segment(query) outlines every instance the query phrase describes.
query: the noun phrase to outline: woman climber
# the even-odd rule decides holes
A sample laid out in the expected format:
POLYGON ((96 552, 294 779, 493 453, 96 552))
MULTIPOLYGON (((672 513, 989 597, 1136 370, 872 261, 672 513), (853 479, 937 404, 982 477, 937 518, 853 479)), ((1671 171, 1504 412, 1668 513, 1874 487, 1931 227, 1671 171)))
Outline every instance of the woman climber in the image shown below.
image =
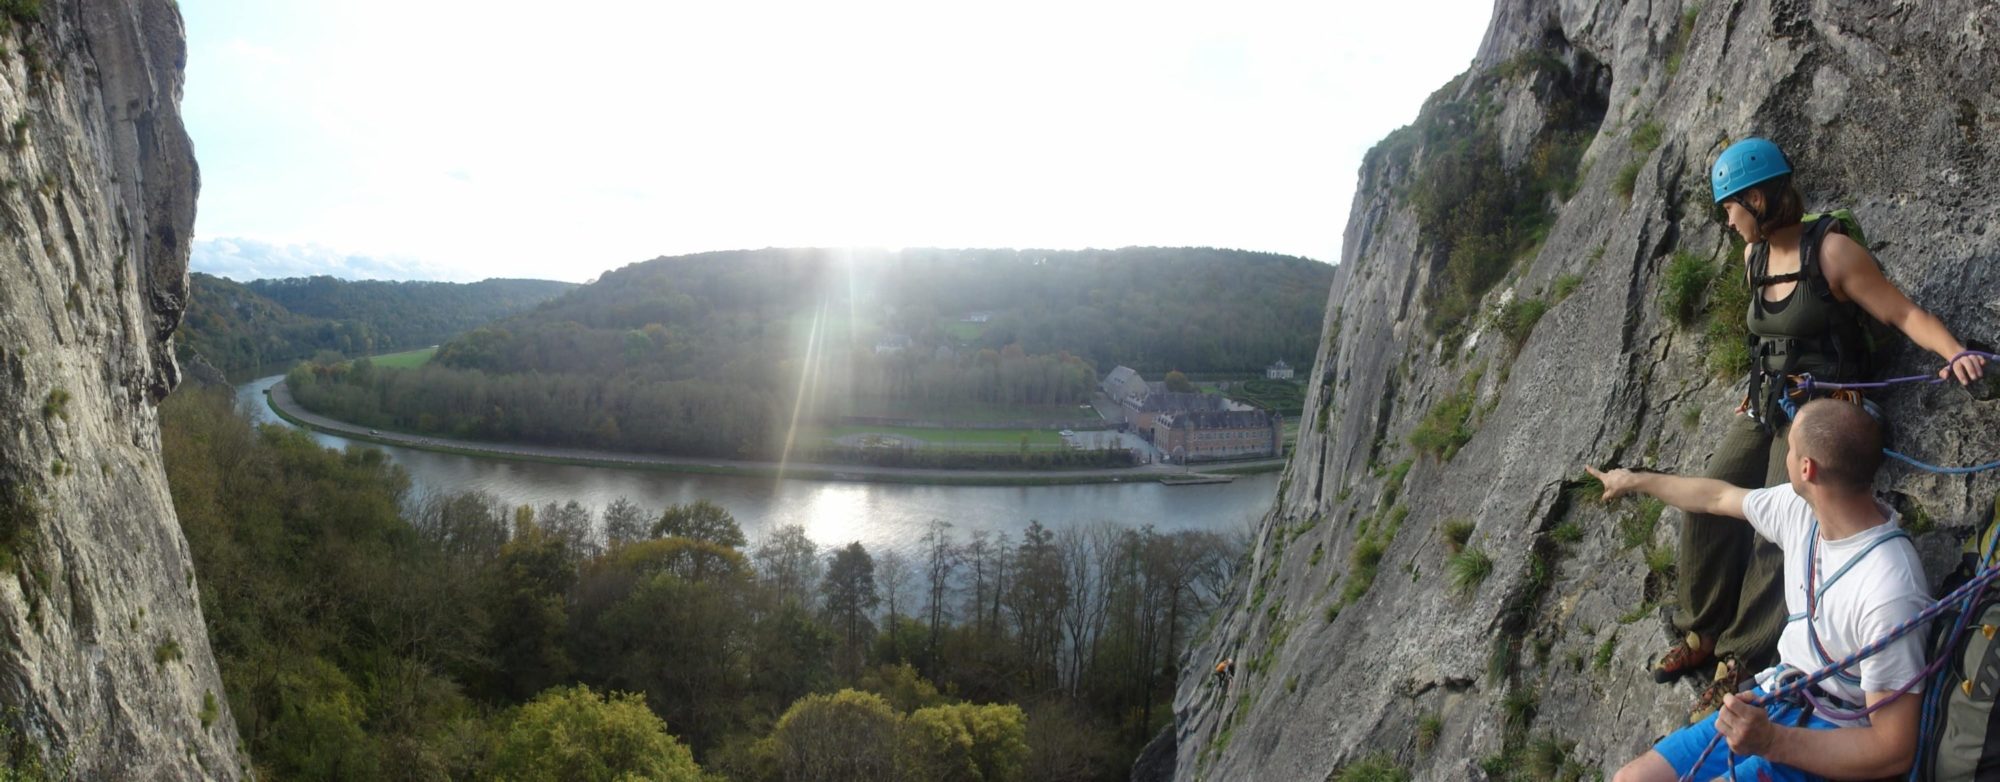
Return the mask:
MULTIPOLYGON (((1746 244, 1744 259, 1752 296, 1747 321, 1752 338, 1750 389, 1709 462, 1705 476, 1750 489, 1785 484, 1786 436, 1792 412, 1808 400, 1795 383, 1802 375, 1824 381, 1864 381, 1869 361, 1865 317, 1895 327, 1919 346, 1946 359, 1940 378, 1969 384, 1983 375, 1984 358, 1969 354, 1938 318, 1918 307, 1884 275, 1868 249, 1849 236, 1842 220, 1830 215, 1807 221, 1789 162, 1774 142, 1752 137, 1729 146, 1715 162, 1711 174, 1714 201, 1746 244)), ((1678 608, 1671 621, 1684 638, 1660 656, 1653 668, 1655 680, 1665 683, 1716 660, 1715 680, 1697 699, 1692 719, 1698 720, 1716 708, 1745 678, 1770 660, 1786 619, 1780 550, 1734 520, 1708 514, 1689 514, 1680 530, 1678 608)))

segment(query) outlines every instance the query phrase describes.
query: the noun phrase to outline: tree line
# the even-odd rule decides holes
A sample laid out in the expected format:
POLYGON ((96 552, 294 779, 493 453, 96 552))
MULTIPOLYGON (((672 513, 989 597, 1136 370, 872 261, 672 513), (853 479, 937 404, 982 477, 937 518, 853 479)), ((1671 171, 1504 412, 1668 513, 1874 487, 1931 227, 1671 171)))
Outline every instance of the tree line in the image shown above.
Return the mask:
POLYGON ((1242 545, 1213 534, 1101 525, 961 535, 943 520, 930 525, 915 551, 870 551, 858 542, 824 549, 799 527, 782 527, 751 541, 725 510, 704 501, 652 510, 621 499, 599 511, 573 502, 514 508, 478 493, 412 497, 407 476, 373 448, 334 452, 283 426, 251 427, 221 391, 174 394, 162 408, 163 445, 175 504, 199 575, 200 597, 232 713, 259 776, 269 779, 689 779, 1120 779, 1140 746, 1168 721, 1178 653, 1227 584, 1242 545))
POLYGON ((528 309, 573 288, 574 284, 548 281, 496 279, 467 284, 431 282, 347 281, 325 276, 254 281, 246 284, 198 272, 190 274, 190 302, 176 342, 184 356, 198 354, 231 376, 241 376, 320 355, 357 356, 439 344, 470 329, 528 309))

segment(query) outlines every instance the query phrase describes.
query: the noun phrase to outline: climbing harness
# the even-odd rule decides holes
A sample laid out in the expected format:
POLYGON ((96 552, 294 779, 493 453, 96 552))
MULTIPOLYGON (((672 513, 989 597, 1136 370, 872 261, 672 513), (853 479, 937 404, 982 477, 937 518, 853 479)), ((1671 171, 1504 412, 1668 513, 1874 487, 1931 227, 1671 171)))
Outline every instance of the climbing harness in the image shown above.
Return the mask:
MULTIPOLYGON (((1996 577, 2000 577, 2000 567, 1983 566, 1980 574, 1909 620, 1891 629, 1887 634, 1835 663, 1811 674, 1796 676, 1761 696, 1750 696, 1744 699, 1752 706, 1763 707, 1775 701, 1802 697, 1830 716, 1840 719, 1858 719, 1871 714, 1906 694, 1915 686, 1941 669, 1945 657, 1941 656, 1915 677, 1883 699, 1853 712, 1836 709, 1826 710, 1811 692, 1813 686, 1854 666, 1922 626, 1953 605, 1964 604, 1968 610, 1962 612, 1952 631, 1953 640, 1962 633, 1972 605, 1996 577)), ((1699 756, 1688 773, 1681 778, 1683 782, 1692 782, 1693 774, 1723 740, 1719 731, 1699 756)), ((1731 770, 1730 777, 1734 781, 1735 752, 1729 752, 1731 770)))
MULTIPOLYGON (((1815 696, 1812 690, 1818 683, 1834 676, 1846 676, 1845 671, 1886 648, 1890 644, 1921 627, 1956 604, 1964 606, 1953 625, 1946 648, 1955 648, 1977 603, 1989 585, 2000 576, 2000 566, 1993 562, 1996 545, 2000 547, 2000 536, 1994 536, 1981 560, 1978 574, 1912 618, 1892 628, 1888 633, 1837 662, 1808 675, 1795 668, 1783 667, 1771 683, 1776 687, 1763 695, 1744 698, 1749 704, 1760 708, 1777 701, 1803 698, 1811 708, 1835 719, 1856 720, 1864 718, 1905 695, 1918 684, 1940 673, 1949 655, 1940 655, 1913 678, 1877 702, 1852 710, 1840 708, 1815 696)), ((1723 739, 1719 730, 1684 776, 1680 777, 1681 782, 1693 782, 1694 774, 1723 739)), ((1927 708, 1923 713, 1919 735, 1929 735, 1931 716, 1927 708)), ((1729 778, 1735 782, 1736 754, 1729 750, 1729 778)), ((1926 704, 1936 694, 1934 686, 1925 692, 1926 704)), ((1848 562, 1849 566, 1866 554, 1865 550, 1848 562)), ((1911 780, 1921 765, 1913 761, 1911 780)), ((1807 585, 1809 600, 1814 593, 1810 580, 1807 585)), ((1824 655, 1814 638, 1817 654, 1824 655)), ((1812 535, 1818 536, 1816 523, 1812 535)), ((1848 568, 1843 567, 1834 580, 1848 568)), ((1881 541, 1869 545, 1870 550, 1881 541)))

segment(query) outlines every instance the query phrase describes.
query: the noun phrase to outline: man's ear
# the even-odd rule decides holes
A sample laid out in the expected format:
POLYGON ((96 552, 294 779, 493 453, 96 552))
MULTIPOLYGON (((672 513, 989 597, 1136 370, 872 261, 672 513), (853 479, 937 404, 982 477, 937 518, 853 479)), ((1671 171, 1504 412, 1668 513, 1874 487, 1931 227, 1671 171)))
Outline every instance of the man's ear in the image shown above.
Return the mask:
POLYGON ((1805 482, 1810 483, 1816 482, 1819 472, 1818 463, 1810 457, 1801 457, 1800 459, 1800 469, 1801 477, 1805 482))

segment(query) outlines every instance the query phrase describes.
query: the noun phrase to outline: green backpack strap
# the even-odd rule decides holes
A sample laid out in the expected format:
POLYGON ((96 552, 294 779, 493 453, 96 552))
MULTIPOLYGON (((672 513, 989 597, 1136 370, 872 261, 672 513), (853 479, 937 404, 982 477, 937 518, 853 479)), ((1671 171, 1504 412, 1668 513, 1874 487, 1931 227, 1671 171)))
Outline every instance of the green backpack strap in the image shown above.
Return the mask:
POLYGON ((1864 231, 1860 223, 1850 210, 1843 208, 1821 213, 1806 213, 1802 218, 1802 223, 1810 223, 1823 218, 1831 218, 1839 221, 1845 234, 1864 247, 1869 246, 1864 231))

